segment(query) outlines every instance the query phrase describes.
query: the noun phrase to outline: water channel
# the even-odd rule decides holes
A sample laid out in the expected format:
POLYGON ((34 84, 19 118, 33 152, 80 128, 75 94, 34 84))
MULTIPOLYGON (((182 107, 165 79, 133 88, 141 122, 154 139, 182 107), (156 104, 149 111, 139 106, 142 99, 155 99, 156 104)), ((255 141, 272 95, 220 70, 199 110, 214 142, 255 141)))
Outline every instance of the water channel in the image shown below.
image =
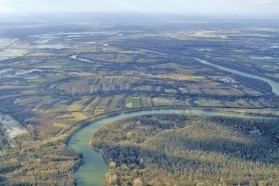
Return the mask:
POLYGON ((84 160, 84 164, 77 170, 75 174, 77 181, 77 186, 103 186, 104 180, 104 176, 108 169, 107 165, 102 156, 98 151, 92 149, 90 145, 90 141, 94 133, 100 128, 107 124, 109 124, 115 121, 121 120, 132 117, 153 114, 181 114, 205 116, 219 116, 234 117, 257 118, 263 118, 259 116, 250 116, 238 114, 207 111, 199 109, 157 109, 155 110, 138 111, 132 112, 119 114, 114 116, 108 117, 92 123, 81 129, 72 136, 68 144, 68 147, 75 150, 75 151, 83 154, 84 160))
POLYGON ((279 96, 279 83, 274 81, 270 79, 259 76, 254 75, 247 73, 232 69, 218 65, 208 62, 208 61, 196 58, 195 59, 201 63, 205 64, 206 65, 214 67, 224 71, 239 75, 247 77, 261 80, 267 83, 272 87, 272 91, 277 95, 279 96))

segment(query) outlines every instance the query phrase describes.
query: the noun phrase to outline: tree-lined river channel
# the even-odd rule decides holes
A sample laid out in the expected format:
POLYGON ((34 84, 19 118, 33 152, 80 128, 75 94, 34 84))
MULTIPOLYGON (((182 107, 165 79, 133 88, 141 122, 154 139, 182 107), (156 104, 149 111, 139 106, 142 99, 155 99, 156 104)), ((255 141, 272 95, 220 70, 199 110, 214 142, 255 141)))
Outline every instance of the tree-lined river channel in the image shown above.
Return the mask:
POLYGON ((133 117, 154 114, 183 114, 187 115, 210 116, 220 116, 233 117, 258 118, 264 118, 260 116, 252 116, 230 113, 225 113, 213 111, 207 111, 200 109, 189 108, 187 109, 158 109, 142 111, 137 111, 125 113, 107 117, 103 119, 93 122, 76 132, 69 140, 68 147, 74 150, 79 153, 83 153, 84 163, 75 173, 76 178, 78 186, 104 186, 104 177, 108 169, 107 165, 102 156, 98 151, 92 149, 90 145, 90 141, 94 133, 100 128, 115 121, 117 121, 133 117))
POLYGON ((270 79, 259 76, 254 75, 240 71, 232 69, 218 65, 208 62, 208 61, 196 58, 195 59, 201 63, 205 64, 206 65, 214 67, 224 71, 239 75, 247 77, 261 80, 267 83, 272 87, 272 91, 277 95, 279 96, 279 83, 274 81, 270 79))

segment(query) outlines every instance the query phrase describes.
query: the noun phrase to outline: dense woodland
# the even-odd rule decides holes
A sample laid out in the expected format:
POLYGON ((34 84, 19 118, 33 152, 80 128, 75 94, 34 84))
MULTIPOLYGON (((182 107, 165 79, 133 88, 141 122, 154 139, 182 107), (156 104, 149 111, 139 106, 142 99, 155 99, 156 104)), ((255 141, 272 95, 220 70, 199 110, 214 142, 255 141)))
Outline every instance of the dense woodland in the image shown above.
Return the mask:
POLYGON ((34 139, 34 131, 32 126, 27 126, 28 132, 11 140, 9 145, 6 136, 1 134, 0 162, 0 185, 14 186, 19 185, 65 185, 74 185, 75 182, 74 171, 82 162, 81 155, 71 150, 67 149, 65 144, 71 128, 66 129, 60 133, 58 137, 47 138, 43 140, 39 139, 34 139))
POLYGON ((7 143, 9 143, 6 136, 6 130, 2 124, 1 123, 0 121, 0 148, 3 152, 5 149, 6 148, 10 145, 7 143))
POLYGON ((277 120, 260 120, 233 118, 213 117, 202 118, 194 116, 188 117, 181 115, 149 115, 115 122, 99 130, 92 138, 92 146, 101 150, 110 168, 105 177, 105 181, 106 185, 159 185, 179 185, 183 186, 188 185, 214 185, 218 184, 223 185, 278 185, 279 181, 279 149, 278 145, 279 141, 279 128, 277 120))
MULTIPOLYGON (((124 16, 109 15, 104 17, 87 14, 70 14, 71 19, 49 14, 41 14, 39 19, 16 17, 12 25, 7 17, 0 16, 0 111, 13 117, 28 132, 10 137, 0 122, 0 185, 75 185, 75 171, 82 163, 82 155, 67 148, 67 141, 72 134, 89 122, 119 111, 163 108, 205 108, 218 109, 222 112, 235 112, 238 108, 242 112, 278 115, 279 96, 273 94, 270 85, 262 81, 228 73, 200 63, 195 58, 203 59, 222 66, 278 81, 279 28, 278 20, 215 19, 211 18, 203 20, 196 18, 173 17, 149 16, 128 14, 124 16), (221 81, 226 77, 234 78, 235 83, 221 81)), ((148 116, 117 122, 101 130, 94 136, 92 144, 103 151, 110 169, 106 177, 106 185, 200 185, 224 184, 276 185, 278 181, 278 121, 260 120, 188 117, 175 115, 167 116, 148 116)))

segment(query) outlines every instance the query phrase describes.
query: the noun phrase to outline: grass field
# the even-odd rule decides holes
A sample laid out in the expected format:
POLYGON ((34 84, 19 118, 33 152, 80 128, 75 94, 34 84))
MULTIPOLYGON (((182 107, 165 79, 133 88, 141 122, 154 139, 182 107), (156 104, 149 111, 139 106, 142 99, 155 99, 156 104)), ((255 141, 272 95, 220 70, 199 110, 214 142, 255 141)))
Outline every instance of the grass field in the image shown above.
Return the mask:
POLYGON ((185 74, 171 74, 163 75, 165 74, 161 74, 154 77, 159 78, 164 78, 174 80, 184 81, 191 80, 203 80, 206 78, 202 76, 201 76, 183 75, 185 74))
POLYGON ((131 104, 133 104, 131 106, 132 108, 136 108, 141 106, 140 99, 139 97, 132 97, 130 96, 126 98, 126 105, 131 104))
MULTIPOLYGON (((28 131, 25 135, 19 136, 10 141, 16 148, 9 148, 10 144, 5 138, 5 134, 0 125, 0 143, 6 143, 5 150, 0 149, 0 185, 74 185, 74 172, 81 163, 81 159, 79 155, 67 149, 65 143, 70 135, 87 119, 96 119, 100 115, 137 108, 166 107, 203 107, 207 109, 233 109, 256 113, 278 113, 279 99, 264 85, 255 83, 250 79, 235 77, 236 83, 224 82, 220 79, 232 75, 195 61, 195 57, 204 59, 220 65, 276 80, 279 78, 278 31, 276 25, 271 28, 259 29, 260 25, 270 27, 271 22, 250 21, 247 27, 241 19, 231 27, 223 27, 223 23, 217 24, 209 18, 206 22, 194 21, 176 21, 170 22, 161 18, 158 22, 146 25, 142 24, 143 19, 140 17, 139 23, 131 25, 129 21, 119 25, 115 22, 93 24, 91 17, 88 24, 82 21, 78 24, 37 23, 11 24, 3 23, 0 28, 0 112, 9 114, 21 123, 28 131), (76 59, 71 56, 77 55, 76 59)), ((135 172, 128 171, 127 176, 137 176, 135 172)), ((182 172, 186 173, 191 166, 184 166, 182 172)), ((157 156, 169 156, 164 152, 160 155, 155 148, 157 156)), ((129 136, 134 140, 140 140, 142 136, 136 139, 133 134, 129 136)), ((193 172, 192 176, 199 176, 200 172, 193 172)), ((206 169, 205 175, 209 175, 210 169, 206 169)), ((228 23, 233 24, 234 19, 230 19, 228 23)), ((196 166, 205 159, 200 159, 196 166)), ((164 164, 172 166, 169 161, 164 164)), ((145 174, 143 170, 138 175, 145 174)), ((172 142, 177 138, 170 138, 172 142)), ((119 177, 120 180, 128 177, 119 177)), ((277 20, 272 20, 273 25, 277 20)), ((166 175, 171 173, 166 170, 166 175)), ((145 126, 139 130, 145 130, 145 126)), ((184 158, 192 156, 180 156, 184 158)))
POLYGON ((83 109, 84 105, 89 99, 90 98, 82 98, 82 99, 78 101, 74 101, 72 104, 68 106, 67 110, 71 112, 79 111, 83 109))

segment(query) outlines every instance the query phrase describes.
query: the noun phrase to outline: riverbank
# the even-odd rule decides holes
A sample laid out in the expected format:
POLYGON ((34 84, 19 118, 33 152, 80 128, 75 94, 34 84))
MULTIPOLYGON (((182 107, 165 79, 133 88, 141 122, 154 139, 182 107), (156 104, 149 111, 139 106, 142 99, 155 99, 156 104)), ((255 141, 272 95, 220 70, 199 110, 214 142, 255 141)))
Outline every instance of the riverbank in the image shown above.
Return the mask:
POLYGON ((218 69, 221 70, 238 75, 244 76, 247 77, 252 78, 263 81, 269 84, 272 88, 273 93, 275 93, 278 97, 279 95, 279 83, 278 83, 274 81, 273 80, 258 76, 247 73, 240 71, 232 69, 218 65, 212 63, 208 61, 197 58, 193 58, 196 60, 201 63, 218 69))
MULTIPOLYGON (((78 153, 82 153, 83 157, 84 163, 75 173, 77 181, 77 185, 103 185, 103 178, 108 169, 107 165, 102 156, 99 152, 92 150, 90 144, 90 140, 93 134, 100 128, 109 123, 131 117, 138 116, 153 114, 177 114, 198 115, 221 116, 237 117, 254 118, 266 118, 263 116, 258 116, 248 115, 236 113, 226 113, 218 112, 214 109, 190 108, 185 108, 173 109, 169 108, 163 109, 158 109, 150 108, 149 110, 145 109, 145 111, 134 111, 136 110, 121 111, 101 116, 97 120, 95 117, 95 121, 88 121, 84 124, 82 128, 77 131, 72 135, 67 144, 68 148, 75 150, 78 153)), ((226 109, 227 111, 230 109, 226 109)))
MULTIPOLYGON (((170 110, 175 109, 179 110, 192 109, 200 109, 208 111, 226 112, 230 112, 235 114, 239 112, 243 115, 251 115, 251 116, 260 114, 259 113, 260 111, 261 115, 264 115, 268 117, 277 116, 272 114, 271 115, 270 108, 246 108, 241 109, 237 107, 198 107, 200 106, 194 107, 184 107, 174 106, 176 107, 168 106, 164 106, 160 107, 149 107, 131 108, 126 110, 122 110, 105 113, 98 115, 93 118, 88 119, 77 123, 78 127, 77 127, 70 133, 65 142, 67 145, 72 135, 73 135, 77 132, 84 127, 85 127, 93 122, 96 122, 103 119, 107 117, 110 117, 121 114, 141 111, 160 110, 164 110, 168 109, 170 110)), ((279 109, 278 111, 278 117, 279 115, 279 109)))
POLYGON ((201 183, 208 185, 220 184, 220 177, 224 178, 223 182, 229 185, 234 185, 236 180, 242 185, 252 180, 257 182, 269 178, 277 179, 275 175, 279 168, 274 168, 278 163, 278 158, 272 159, 278 155, 278 143, 274 134, 269 131, 278 131, 274 133, 279 134, 278 120, 256 119, 229 117, 220 117, 202 116, 193 114, 189 115, 173 114, 156 114, 145 116, 137 116, 112 122, 98 130, 91 138, 92 147, 100 149, 106 161, 111 166, 105 177, 105 185, 133 185, 135 180, 140 180, 145 185, 197 185, 201 183), (190 172, 195 173, 198 169, 199 174, 190 174, 190 172), (264 165, 258 166, 259 161, 264 165), (238 175, 244 175, 241 179, 238 175), (209 169, 211 174, 207 173, 209 169), (273 163, 272 167, 269 163, 273 163), (273 173, 266 171, 267 169, 273 173))

